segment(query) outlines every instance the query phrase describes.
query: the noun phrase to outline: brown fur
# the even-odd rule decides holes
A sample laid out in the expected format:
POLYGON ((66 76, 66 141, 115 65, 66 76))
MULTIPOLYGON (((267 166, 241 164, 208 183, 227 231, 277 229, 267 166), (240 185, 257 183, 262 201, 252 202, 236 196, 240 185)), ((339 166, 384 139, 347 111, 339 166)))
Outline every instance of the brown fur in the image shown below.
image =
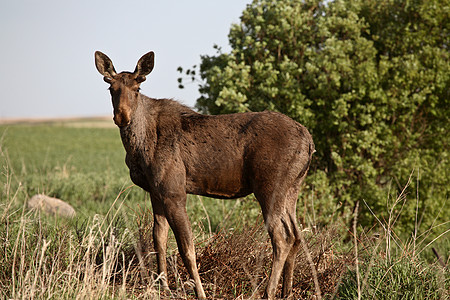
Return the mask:
MULTIPOLYGON (((274 298, 279 280, 283 271, 283 297, 290 297, 292 290, 292 280, 295 256, 300 246, 300 233, 295 216, 298 193, 309 166, 314 149, 314 144, 311 136, 306 128, 283 114, 275 112, 255 112, 213 116, 199 114, 174 101, 166 99, 151 99, 139 93, 139 85, 153 69, 154 54, 150 51, 140 59, 133 73, 125 72, 117 74, 110 59, 101 52, 95 52, 96 67, 110 85, 115 122, 120 128, 121 138, 126 151, 126 161, 133 182, 150 193, 155 220, 153 232, 159 272, 167 275, 166 256, 167 233, 170 226, 174 232, 179 250, 188 271, 195 283, 195 290, 199 298, 205 298, 196 264, 192 233, 185 206, 187 193, 227 199, 241 197, 253 193, 260 204, 273 247, 273 266, 266 290, 266 297, 274 298)), ((163 286, 167 288, 167 283, 163 279, 163 286)))

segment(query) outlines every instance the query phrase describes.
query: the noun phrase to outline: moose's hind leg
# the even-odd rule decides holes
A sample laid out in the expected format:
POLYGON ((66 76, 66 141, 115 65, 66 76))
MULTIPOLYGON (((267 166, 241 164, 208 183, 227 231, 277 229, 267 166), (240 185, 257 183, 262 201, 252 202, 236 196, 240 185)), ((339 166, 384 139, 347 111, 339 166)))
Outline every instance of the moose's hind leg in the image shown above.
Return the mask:
MULTIPOLYGON (((267 230, 271 239, 273 250, 273 260, 271 273, 269 279, 265 293, 265 297, 269 299, 274 299, 279 281, 282 273, 285 268, 286 262, 296 241, 296 231, 295 224, 290 220, 292 219, 289 213, 286 209, 286 195, 271 196, 267 198, 261 195, 257 196, 257 198, 261 206, 267 230)), ((293 277, 289 275, 287 279, 292 278, 293 277)))
POLYGON ((290 251, 286 259, 283 271, 283 281, 282 298, 290 298, 292 295, 293 280, 293 276, 295 265, 295 260, 300 247, 300 235, 301 233, 298 227, 295 217, 295 213, 292 215, 291 213, 290 216, 291 222, 295 237, 295 239, 290 251))
POLYGON ((296 257, 301 245, 301 232, 298 226, 296 215, 296 206, 298 198, 298 193, 301 184, 305 175, 302 175, 292 187, 288 191, 285 204, 287 212, 286 213, 287 222, 289 222, 293 237, 293 244, 287 257, 286 260, 283 271, 283 281, 282 298, 289 298, 292 296, 293 276, 295 265, 295 261, 296 257))

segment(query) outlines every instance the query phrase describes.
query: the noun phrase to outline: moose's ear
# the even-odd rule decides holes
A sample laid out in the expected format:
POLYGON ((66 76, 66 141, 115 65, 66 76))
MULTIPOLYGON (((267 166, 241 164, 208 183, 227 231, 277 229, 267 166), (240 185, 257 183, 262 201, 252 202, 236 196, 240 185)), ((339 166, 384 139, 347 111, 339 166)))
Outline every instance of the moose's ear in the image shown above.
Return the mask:
POLYGON ((101 74, 106 78, 111 78, 111 79, 117 74, 115 70, 112 62, 108 56, 99 51, 95 51, 95 63, 96 67, 100 74, 101 74))
POLYGON ((139 60, 136 66, 134 73, 137 76, 141 76, 145 78, 152 70, 154 66, 154 52, 148 52, 148 53, 142 56, 139 60))

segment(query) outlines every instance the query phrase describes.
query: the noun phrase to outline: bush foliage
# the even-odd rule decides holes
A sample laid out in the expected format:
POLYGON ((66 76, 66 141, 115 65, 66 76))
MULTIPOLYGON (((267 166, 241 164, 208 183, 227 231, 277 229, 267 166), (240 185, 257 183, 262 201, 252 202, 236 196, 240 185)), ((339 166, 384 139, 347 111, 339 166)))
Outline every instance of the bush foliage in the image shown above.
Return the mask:
MULTIPOLYGON (((445 205, 449 191, 448 179, 450 166, 448 157, 450 104, 449 23, 449 1, 402 1, 392 0, 370 1, 338 0, 334 1, 300 0, 254 0, 243 12, 239 24, 233 24, 228 37, 232 51, 224 54, 218 46, 216 56, 202 56, 199 73, 202 80, 200 87, 201 96, 197 101, 196 108, 205 113, 218 114, 251 111, 273 110, 283 112, 308 127, 314 138, 317 150, 305 191, 313 191, 318 206, 324 210, 327 218, 335 206, 329 206, 330 200, 340 204, 340 211, 348 216, 357 201, 364 200, 377 212, 386 210, 386 194, 396 198, 414 170, 410 188, 412 199, 405 202, 403 216, 405 222, 399 221, 412 230, 417 199, 419 211, 424 212, 421 223, 428 226, 438 219, 443 222, 450 213, 449 207, 445 205)), ((374 220, 366 209, 360 216, 363 223, 368 224, 374 220)), ((185 74, 196 75, 195 70, 187 70, 185 74)))

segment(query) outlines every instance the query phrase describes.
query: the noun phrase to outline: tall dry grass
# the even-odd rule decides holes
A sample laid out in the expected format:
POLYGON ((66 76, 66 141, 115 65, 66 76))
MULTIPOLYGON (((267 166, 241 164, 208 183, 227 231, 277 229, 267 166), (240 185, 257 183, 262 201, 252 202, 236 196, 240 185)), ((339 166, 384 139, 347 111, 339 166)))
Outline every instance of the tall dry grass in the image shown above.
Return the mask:
POLYGON ((158 298, 158 293, 152 284, 142 287, 135 256, 130 246, 134 239, 133 234, 127 230, 117 230, 114 226, 114 216, 110 219, 96 216, 74 230, 62 222, 55 221, 39 215, 39 212, 28 211, 24 208, 20 210, 10 211, 4 210, 1 222, 0 242, 4 254, 0 261, 2 272, 0 277, 1 285, 1 298, 18 299, 46 299, 50 298, 63 299, 86 299, 127 298, 135 293, 146 298, 158 298))

